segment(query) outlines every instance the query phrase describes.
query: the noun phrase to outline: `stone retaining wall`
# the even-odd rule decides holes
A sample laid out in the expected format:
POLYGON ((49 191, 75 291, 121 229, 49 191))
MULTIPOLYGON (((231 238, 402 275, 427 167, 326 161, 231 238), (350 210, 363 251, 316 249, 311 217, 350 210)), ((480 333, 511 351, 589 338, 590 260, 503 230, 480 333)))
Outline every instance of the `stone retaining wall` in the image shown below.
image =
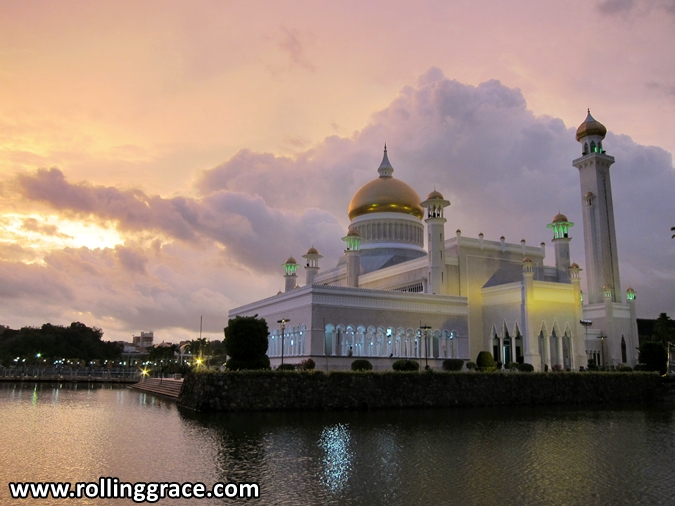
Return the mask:
POLYGON ((652 403, 665 400, 664 387, 672 390, 672 384, 665 385, 656 373, 524 373, 376 372, 301 372, 243 371, 219 373, 190 373, 186 376, 178 402, 179 406, 200 411, 311 410, 374 409, 467 406, 535 405, 554 404, 652 403))

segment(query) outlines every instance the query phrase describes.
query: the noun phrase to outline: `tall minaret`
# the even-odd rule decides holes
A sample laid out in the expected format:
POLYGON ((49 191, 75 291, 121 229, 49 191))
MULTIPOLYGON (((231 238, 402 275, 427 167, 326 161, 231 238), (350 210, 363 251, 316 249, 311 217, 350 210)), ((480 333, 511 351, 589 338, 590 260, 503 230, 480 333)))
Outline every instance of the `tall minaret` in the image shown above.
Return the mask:
POLYGON ((447 220, 443 217, 444 208, 450 205, 449 201, 445 200, 440 192, 435 190, 430 193, 425 201, 421 203, 421 206, 427 209, 427 219, 424 220, 427 225, 428 239, 428 292, 434 294, 446 294, 445 265, 444 250, 445 248, 444 227, 447 220))
POLYGON ((552 241, 554 243, 556 268, 559 282, 570 282, 570 261, 569 244, 571 240, 569 236, 569 229, 575 224, 568 221, 567 217, 560 213, 553 218, 552 222, 546 227, 554 230, 554 237, 552 241))
POLYGON ((579 170, 582 201, 585 251, 588 288, 588 304, 605 304, 605 292, 611 290, 611 302, 622 302, 612 197, 609 168, 615 161, 613 157, 606 154, 602 146, 602 142, 607 132, 606 128, 592 117, 589 109, 587 119, 577 128, 576 139, 582 146, 582 157, 575 159, 572 164, 579 170))
POLYGON ((307 253, 303 257, 308 261, 305 267, 306 271, 306 285, 312 285, 315 277, 319 270, 318 260, 323 257, 319 253, 317 249, 312 246, 308 249, 307 253))
POLYGON ((296 273, 298 265, 294 258, 292 256, 287 259, 286 263, 282 264, 285 269, 285 273, 284 277, 285 279, 285 291, 287 292, 294 289, 297 283, 297 273, 296 273))

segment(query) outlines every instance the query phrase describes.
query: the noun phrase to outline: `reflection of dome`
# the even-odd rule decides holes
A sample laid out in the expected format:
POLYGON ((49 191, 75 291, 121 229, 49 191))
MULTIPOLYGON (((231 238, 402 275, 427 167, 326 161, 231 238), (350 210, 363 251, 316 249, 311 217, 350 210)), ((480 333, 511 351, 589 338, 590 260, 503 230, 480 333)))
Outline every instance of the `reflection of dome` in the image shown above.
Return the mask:
POLYGON ((583 138, 590 135, 596 135, 600 136, 604 138, 607 132, 606 127, 592 117, 589 109, 587 117, 583 123, 579 126, 576 132, 576 140, 579 141, 583 138))
POLYGON ((570 269, 579 269, 579 265, 577 263, 573 263, 570 265, 570 269))
POLYGON ((523 258, 522 262, 525 263, 532 263, 532 259, 531 258, 526 256, 526 257, 523 258))
POLYGON ((383 159, 379 169, 380 177, 367 183, 358 190, 350 202, 348 213, 350 220, 362 215, 370 213, 392 212, 409 214, 421 219, 423 215, 423 210, 420 204, 420 199, 416 192, 405 183, 392 177, 393 169, 388 160, 386 146, 383 159))
POLYGON ((352 229, 348 231, 347 235, 348 237, 351 236, 360 237, 360 233, 356 230, 354 229, 352 229))
POLYGON ((563 214, 559 213, 554 217, 552 221, 553 223, 564 222, 568 222, 568 218, 563 214))
POLYGON ((296 260, 291 256, 292 257, 289 257, 285 263, 288 264, 297 264, 296 260))

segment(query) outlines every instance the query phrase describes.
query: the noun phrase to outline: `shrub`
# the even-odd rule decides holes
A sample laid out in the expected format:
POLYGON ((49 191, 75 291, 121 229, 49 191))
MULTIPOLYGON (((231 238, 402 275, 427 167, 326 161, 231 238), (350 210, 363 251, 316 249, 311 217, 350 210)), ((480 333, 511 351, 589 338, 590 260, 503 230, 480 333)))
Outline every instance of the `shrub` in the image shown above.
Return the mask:
POLYGON ((561 372, 564 370, 563 366, 559 364, 556 364, 552 366, 552 371, 555 372, 561 372))
POLYGON ((368 371, 372 370, 372 365, 368 360, 364 359, 355 359, 351 364, 351 370, 354 371, 368 371))
POLYGON ((311 358, 307 358, 309 359, 304 360, 299 364, 298 368, 302 370, 311 370, 315 369, 316 364, 315 363, 311 358))
POLYGON ((466 368, 469 370, 473 370, 476 369, 476 363, 474 362, 467 362, 466 364, 466 368))
POLYGON ((393 364, 393 370, 398 371, 418 371, 420 366, 418 362, 413 360, 407 359, 397 359, 393 364))
POLYGON ((270 359, 265 355, 264 356, 250 359, 246 359, 231 357, 226 363, 226 369, 231 371, 242 370, 256 370, 263 369, 270 370, 270 359))
POLYGON ((487 351, 481 351, 478 355, 476 363, 478 370, 486 372, 490 372, 496 370, 496 365, 493 357, 491 353, 487 351))
POLYGON ((597 371, 599 370, 599 366, 597 364, 590 362, 588 364, 588 370, 591 371, 597 371))
POLYGON ((519 369, 519 365, 521 365, 517 362, 510 362, 507 366, 508 369, 513 371, 517 371, 519 369))
POLYGON ((632 372, 633 370, 633 368, 627 365, 621 365, 618 369, 619 372, 632 372))
POLYGON ((636 364, 634 368, 634 371, 639 372, 643 371, 647 371, 646 366, 645 364, 636 364))
POLYGON ((442 364, 442 369, 446 371, 459 371, 463 368, 464 360, 462 359, 445 359, 442 364))
POLYGON ((523 363, 519 365, 519 370, 522 372, 534 372, 534 366, 531 364, 525 363, 523 363))
POLYGON ((280 364, 276 369, 276 371, 295 371, 296 369, 296 364, 285 363, 284 364, 280 364))

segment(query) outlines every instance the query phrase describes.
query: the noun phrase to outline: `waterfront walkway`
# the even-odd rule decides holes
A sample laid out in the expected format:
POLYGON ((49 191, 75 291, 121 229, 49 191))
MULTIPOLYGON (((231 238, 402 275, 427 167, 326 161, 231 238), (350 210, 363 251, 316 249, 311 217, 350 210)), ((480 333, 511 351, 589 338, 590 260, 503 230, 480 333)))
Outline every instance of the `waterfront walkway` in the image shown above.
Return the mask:
POLYGON ((147 378, 130 386, 129 388, 145 392, 170 398, 177 400, 179 397, 183 383, 182 379, 151 378, 147 378))

